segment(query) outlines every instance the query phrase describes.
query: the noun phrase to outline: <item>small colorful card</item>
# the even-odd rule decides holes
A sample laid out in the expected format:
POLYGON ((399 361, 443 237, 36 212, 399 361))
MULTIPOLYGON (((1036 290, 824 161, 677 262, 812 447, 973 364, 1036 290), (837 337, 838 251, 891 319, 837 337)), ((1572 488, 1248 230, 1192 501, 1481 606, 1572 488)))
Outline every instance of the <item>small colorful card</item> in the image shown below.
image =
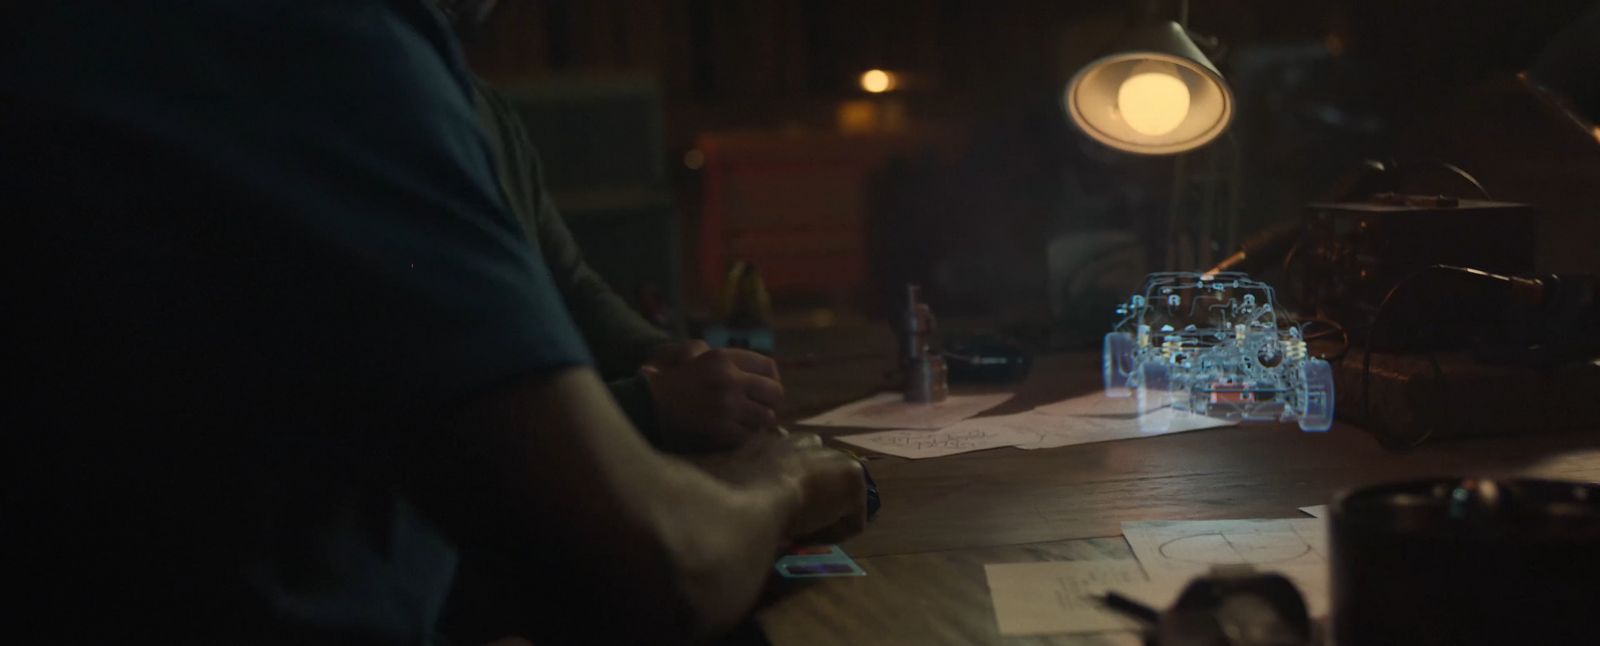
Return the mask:
POLYGON ((782 577, 789 578, 814 578, 848 576, 866 576, 865 571, 850 557, 835 545, 794 547, 775 563, 775 568, 782 577))

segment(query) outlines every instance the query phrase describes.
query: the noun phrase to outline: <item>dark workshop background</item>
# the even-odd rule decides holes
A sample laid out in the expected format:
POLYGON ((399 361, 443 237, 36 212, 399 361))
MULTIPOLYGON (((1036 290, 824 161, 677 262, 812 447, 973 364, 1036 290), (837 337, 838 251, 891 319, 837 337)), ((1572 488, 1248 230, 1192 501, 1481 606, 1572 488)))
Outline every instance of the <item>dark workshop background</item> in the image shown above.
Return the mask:
MULTIPOLYGON (((1051 241, 1119 233, 1143 238, 1177 198, 1172 158, 1134 158, 1101 149, 1073 131, 1060 108, 1061 89, 1077 68, 1111 46, 1123 28, 1151 10, 1176 18, 1177 3, 1034 0, 508 0, 468 52, 478 73, 522 96, 558 200, 595 262, 623 291, 650 300, 668 299, 695 316, 710 316, 729 262, 749 259, 763 272, 776 309, 807 325, 881 312, 899 284, 923 282, 936 311, 1047 317, 1069 307, 1048 257, 1051 241), (896 90, 869 96, 857 79, 874 67, 895 73, 896 90)), ((1530 202, 1543 210, 1541 260, 1547 270, 1600 272, 1600 216, 1592 187, 1600 184, 1600 148, 1594 137, 1559 121, 1515 80, 1554 35, 1591 7, 1589 1, 1479 2, 1456 0, 1192 0, 1190 29, 1221 40, 1218 64, 1239 99, 1232 140, 1237 144, 1239 235, 1291 218, 1362 159, 1440 159, 1473 172, 1497 199, 1530 202)), ((1416 190, 1474 196, 1457 178, 1418 178, 1416 190)))

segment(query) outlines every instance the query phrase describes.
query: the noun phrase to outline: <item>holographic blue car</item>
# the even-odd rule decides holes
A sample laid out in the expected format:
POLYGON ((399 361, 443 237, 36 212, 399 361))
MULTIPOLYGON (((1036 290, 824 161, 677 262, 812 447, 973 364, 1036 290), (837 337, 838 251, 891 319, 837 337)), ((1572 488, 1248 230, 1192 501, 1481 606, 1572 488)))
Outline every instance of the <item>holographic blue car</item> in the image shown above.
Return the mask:
MULTIPOLYGON (((1309 356, 1299 327, 1280 323, 1272 288, 1241 273, 1202 274, 1187 272, 1151 273, 1141 294, 1136 294, 1116 310, 1123 318, 1104 339, 1103 378, 1108 397, 1137 396, 1141 412, 1171 405, 1174 409, 1236 421, 1296 421, 1303 431, 1328 431, 1334 418, 1334 381, 1329 363, 1309 356)), ((1172 416, 1146 416, 1153 420, 1172 420, 1172 416)))

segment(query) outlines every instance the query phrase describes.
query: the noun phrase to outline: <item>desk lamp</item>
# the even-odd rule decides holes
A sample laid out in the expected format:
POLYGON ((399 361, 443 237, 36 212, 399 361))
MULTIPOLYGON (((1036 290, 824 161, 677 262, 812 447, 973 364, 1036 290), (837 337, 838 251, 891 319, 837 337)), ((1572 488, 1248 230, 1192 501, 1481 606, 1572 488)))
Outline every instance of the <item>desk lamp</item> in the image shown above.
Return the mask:
POLYGON ((1131 153, 1146 155, 1171 155, 1193 150, 1214 140, 1226 130, 1234 112, 1234 97, 1220 73, 1177 22, 1166 21, 1131 29, 1118 51, 1087 64, 1068 82, 1063 105, 1075 124, 1088 136, 1109 147, 1131 153))
MULTIPOLYGON (((1168 156, 1188 152, 1210 143, 1225 132, 1234 114, 1234 96, 1222 76, 1187 31, 1188 0, 1182 1, 1179 22, 1164 20, 1144 23, 1126 33, 1117 49, 1081 68, 1068 83, 1063 98, 1064 109, 1082 132, 1105 146, 1136 155, 1168 156)), ((1180 156, 1174 166, 1174 199, 1166 228, 1165 265, 1174 269, 1179 263, 1178 222, 1180 218, 1178 196, 1186 176, 1184 160, 1180 156)), ((1226 214, 1229 244, 1237 227, 1237 209, 1229 208, 1226 214)), ((1210 242, 1199 242, 1194 249, 1207 265, 1210 242)), ((1237 156, 1235 152, 1231 176, 1237 176, 1237 156)), ((1201 228, 1209 228, 1209 218, 1202 218, 1201 228)))

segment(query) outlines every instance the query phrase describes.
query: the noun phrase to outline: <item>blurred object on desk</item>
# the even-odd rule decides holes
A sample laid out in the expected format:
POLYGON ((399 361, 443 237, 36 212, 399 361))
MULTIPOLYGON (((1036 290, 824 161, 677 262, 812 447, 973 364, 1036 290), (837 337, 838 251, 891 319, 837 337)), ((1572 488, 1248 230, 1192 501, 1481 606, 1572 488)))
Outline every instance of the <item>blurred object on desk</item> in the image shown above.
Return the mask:
POLYGON ((1309 616, 1306 599, 1290 578, 1274 572, 1257 572, 1249 565, 1214 566, 1210 575, 1194 579, 1184 588, 1174 604, 1160 616, 1157 625, 1147 635, 1148 642, 1162 646, 1321 646, 1325 643, 1318 623, 1309 616))
POLYGON ((1013 340, 997 334, 982 334, 948 339, 945 345, 942 355, 949 370, 949 378, 956 383, 979 383, 1000 384, 1021 381, 1027 376, 1032 364, 1031 353, 1013 340))
POLYGON ((1350 492, 1337 499, 1331 509, 1333 628, 1340 644, 1476 645, 1593 643, 1600 630, 1600 613, 1595 612, 1595 594, 1600 579, 1600 485, 1545 480, 1456 478, 1377 485, 1350 492))
POLYGON ((760 272, 750 262, 736 261, 730 267, 723 284, 715 322, 705 326, 702 336, 711 347, 747 349, 771 356, 776 352, 775 340, 771 324, 772 316, 771 302, 760 272))

